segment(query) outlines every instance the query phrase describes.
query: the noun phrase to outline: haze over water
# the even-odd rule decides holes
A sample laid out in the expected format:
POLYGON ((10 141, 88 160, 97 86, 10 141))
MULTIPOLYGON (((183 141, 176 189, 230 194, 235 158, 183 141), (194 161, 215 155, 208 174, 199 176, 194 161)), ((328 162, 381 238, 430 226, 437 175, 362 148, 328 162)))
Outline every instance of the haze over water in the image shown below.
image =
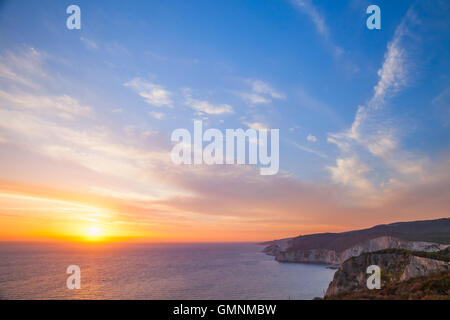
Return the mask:
POLYGON ((16 243, 0 243, 0 299, 7 299, 311 299, 317 296, 322 296, 333 276, 334 271, 318 265, 292 264, 282 264, 261 252, 263 246, 248 243, 178 244, 77 245, 16 243), (66 268, 70 265, 78 265, 81 269, 81 290, 69 290, 66 286, 66 268))

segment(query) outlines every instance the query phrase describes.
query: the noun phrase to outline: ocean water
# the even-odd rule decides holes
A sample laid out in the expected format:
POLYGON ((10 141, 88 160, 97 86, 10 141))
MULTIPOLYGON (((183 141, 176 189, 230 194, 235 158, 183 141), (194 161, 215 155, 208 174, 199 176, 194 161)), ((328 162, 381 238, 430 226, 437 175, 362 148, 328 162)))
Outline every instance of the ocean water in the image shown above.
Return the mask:
POLYGON ((320 265, 277 263, 273 258, 262 253, 263 246, 245 243, 221 244, 161 244, 105 245, 81 245, 0 243, 0 299, 310 299, 323 295, 335 271, 320 265), (68 290, 66 284, 66 270, 69 265, 78 265, 81 269, 81 290, 68 290))

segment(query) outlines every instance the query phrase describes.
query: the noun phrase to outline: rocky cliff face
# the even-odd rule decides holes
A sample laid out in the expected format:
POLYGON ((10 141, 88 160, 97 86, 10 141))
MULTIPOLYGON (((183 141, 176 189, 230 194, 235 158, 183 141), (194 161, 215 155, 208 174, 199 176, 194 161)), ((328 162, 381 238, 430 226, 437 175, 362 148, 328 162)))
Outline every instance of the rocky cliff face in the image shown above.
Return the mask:
POLYGON ((328 264, 338 266, 348 259, 366 252, 376 251, 391 248, 406 249, 416 251, 436 252, 446 248, 450 245, 439 244, 427 242, 401 240, 391 236, 383 236, 363 242, 341 251, 321 248, 317 249, 299 249, 292 246, 292 242, 288 238, 282 242, 274 242, 264 250, 267 254, 275 256, 275 260, 282 262, 317 263, 328 264))
MULTIPOLYGON (((389 284, 403 281, 422 276, 424 276, 449 270, 449 264, 448 260, 438 260, 420 256, 413 252, 405 250, 384 250, 379 252, 366 253, 359 256, 351 258, 345 261, 336 272, 333 279, 328 288, 325 297, 330 297, 349 292, 355 292, 367 290, 367 279, 369 276, 366 272, 368 266, 373 265, 379 266, 381 270, 381 282, 382 288, 389 284)), ((446 254, 448 256, 448 249, 446 254)))
POLYGON ((268 246, 263 249, 263 253, 264 252, 269 255, 273 256, 277 256, 278 254, 279 253, 286 250, 290 247, 291 243, 291 239, 284 239, 280 240, 277 240, 270 242, 268 246))
POLYGON ((408 263, 405 267, 399 279, 400 281, 404 281, 413 278, 421 276, 426 276, 430 274, 442 271, 449 271, 449 264, 448 262, 425 258, 424 257, 410 256, 408 263))
POLYGON ((408 280, 396 282, 383 287, 379 290, 369 290, 350 292, 345 292, 338 295, 324 297, 328 300, 448 300, 450 296, 450 271, 445 271, 440 273, 434 273, 430 275, 412 278, 408 280))

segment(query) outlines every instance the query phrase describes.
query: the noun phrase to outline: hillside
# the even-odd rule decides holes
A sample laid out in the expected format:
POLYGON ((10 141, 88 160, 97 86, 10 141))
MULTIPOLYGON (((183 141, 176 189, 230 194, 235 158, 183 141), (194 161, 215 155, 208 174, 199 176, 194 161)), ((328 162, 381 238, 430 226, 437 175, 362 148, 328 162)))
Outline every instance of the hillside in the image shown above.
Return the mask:
POLYGON ((388 248, 399 248, 417 251, 427 251, 431 252, 445 249, 450 243, 450 218, 443 218, 444 219, 408 222, 402 222, 376 226, 367 229, 338 233, 326 233, 301 236, 289 239, 277 240, 270 243, 264 250, 267 254, 275 256, 277 261, 284 262, 297 262, 320 263, 339 265, 350 257, 360 255, 361 253, 380 250, 388 248))

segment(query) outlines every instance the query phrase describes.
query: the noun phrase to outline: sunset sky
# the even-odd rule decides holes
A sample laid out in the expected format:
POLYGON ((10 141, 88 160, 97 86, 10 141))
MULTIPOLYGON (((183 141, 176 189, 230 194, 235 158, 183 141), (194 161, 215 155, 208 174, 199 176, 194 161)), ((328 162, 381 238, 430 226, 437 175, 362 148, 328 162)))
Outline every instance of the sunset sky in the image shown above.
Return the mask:
POLYGON ((122 240, 167 242, 182 241, 260 241, 318 232, 337 232, 384 223, 449 217, 450 207, 450 7, 449 1, 375 1, 381 8, 382 30, 366 29, 366 7, 373 3, 363 0, 335 1, 294 0, 260 1, 40 1, 0 0, 0 241, 39 240, 68 240, 97 241, 122 240), (193 131, 193 120, 202 120, 206 129, 269 128, 280 129, 280 172, 272 176, 260 176, 258 167, 247 165, 176 165, 172 163, 170 134, 179 127, 193 131), (66 29, 66 8, 73 3, 81 7, 81 30, 66 29))

